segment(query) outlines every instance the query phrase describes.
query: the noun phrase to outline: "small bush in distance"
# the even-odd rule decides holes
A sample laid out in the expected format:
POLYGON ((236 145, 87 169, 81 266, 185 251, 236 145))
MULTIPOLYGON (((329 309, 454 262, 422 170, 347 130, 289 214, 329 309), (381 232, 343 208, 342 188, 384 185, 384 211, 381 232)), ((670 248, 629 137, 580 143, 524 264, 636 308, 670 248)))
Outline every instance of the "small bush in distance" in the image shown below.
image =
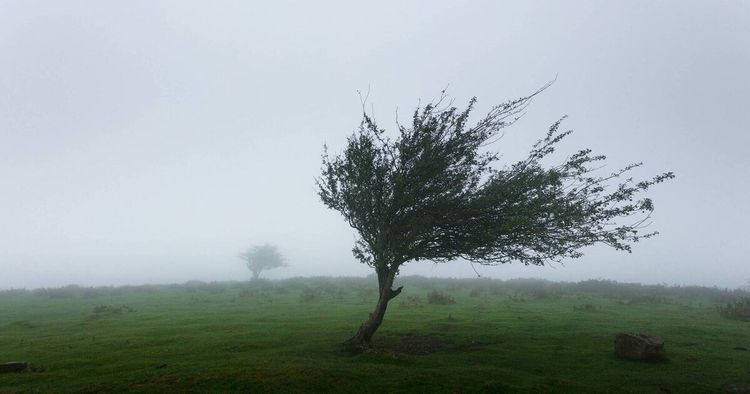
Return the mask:
POLYGON ((455 300, 450 296, 440 291, 434 290, 427 295, 428 304, 443 305, 455 304, 455 300))
POLYGON ((419 307, 419 308, 423 307, 423 303, 421 298, 419 296, 415 295, 409 295, 405 299, 401 301, 400 305, 403 307, 419 307))
POLYGON ((726 318, 736 320, 746 321, 750 321, 750 297, 746 297, 725 304, 717 306, 717 310, 719 314, 726 318))

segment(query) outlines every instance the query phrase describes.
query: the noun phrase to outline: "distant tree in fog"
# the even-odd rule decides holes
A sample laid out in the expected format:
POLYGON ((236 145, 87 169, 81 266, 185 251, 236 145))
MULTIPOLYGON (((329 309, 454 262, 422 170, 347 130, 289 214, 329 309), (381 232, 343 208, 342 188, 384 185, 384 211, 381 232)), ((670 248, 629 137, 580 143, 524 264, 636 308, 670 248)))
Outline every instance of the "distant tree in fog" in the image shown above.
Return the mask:
POLYGON ((246 265, 253 275, 253 280, 258 279, 260 274, 262 271, 286 266, 286 265, 281 254, 278 250, 277 246, 267 243, 265 244, 252 247, 240 255, 240 258, 245 261, 246 265))
POLYGON ((557 146, 571 131, 560 131, 562 119, 552 124, 545 137, 533 145, 527 158, 509 166, 494 167, 500 156, 486 148, 499 139, 501 130, 515 122, 535 95, 545 89, 548 85, 533 94, 492 107, 486 115, 470 125, 469 116, 477 100, 471 99, 464 111, 446 104, 446 96, 415 110, 408 126, 399 124, 395 136, 389 136, 366 112, 358 129, 348 138, 344 153, 331 157, 324 145, 322 175, 316 180, 320 197, 326 206, 339 212, 360 235, 352 252, 360 261, 374 268, 379 281, 379 299, 374 310, 346 345, 352 350, 369 348, 373 335, 381 324, 389 301, 400 294, 402 287, 391 289, 402 264, 414 261, 446 262, 460 258, 487 265, 517 262, 527 265, 543 265, 548 262, 581 256, 580 248, 601 242, 620 250, 630 251, 632 243, 653 236, 657 232, 640 232, 653 209, 652 200, 638 196, 652 185, 674 177, 671 171, 637 183, 624 174, 641 164, 632 164, 611 174, 597 175, 595 171, 603 165, 605 158, 585 148, 556 164, 547 164, 557 146))

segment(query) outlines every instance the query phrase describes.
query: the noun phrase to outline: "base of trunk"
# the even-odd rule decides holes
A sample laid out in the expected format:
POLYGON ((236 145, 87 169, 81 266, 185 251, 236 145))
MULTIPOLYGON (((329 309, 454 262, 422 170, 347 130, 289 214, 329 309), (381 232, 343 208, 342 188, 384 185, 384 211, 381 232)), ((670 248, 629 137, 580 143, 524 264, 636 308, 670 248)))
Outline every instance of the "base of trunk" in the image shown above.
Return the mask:
POLYGON ((373 346, 371 340, 380 323, 376 317, 371 314, 369 319, 360 326, 355 335, 350 338, 342 344, 345 350, 354 353, 360 353, 364 351, 371 350, 373 346))
POLYGON ((400 294, 403 287, 393 290, 391 287, 398 270, 392 270, 390 271, 378 271, 378 278, 380 294, 375 309, 370 315, 368 319, 360 326, 355 335, 343 343, 345 349, 357 353, 372 349, 371 340, 375 333, 382 323, 387 308, 388 302, 400 294))
POLYGON ((356 336, 355 336, 342 343, 343 350, 352 353, 361 353, 372 349, 373 347, 370 341, 365 340, 356 336))

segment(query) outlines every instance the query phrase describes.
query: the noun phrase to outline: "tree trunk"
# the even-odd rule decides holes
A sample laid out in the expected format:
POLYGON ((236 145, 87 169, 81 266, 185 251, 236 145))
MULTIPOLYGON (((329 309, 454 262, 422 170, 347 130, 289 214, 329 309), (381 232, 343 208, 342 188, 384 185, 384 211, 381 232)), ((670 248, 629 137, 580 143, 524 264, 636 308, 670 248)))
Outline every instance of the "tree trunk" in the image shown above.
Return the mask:
POLYGON ((253 276, 252 278, 253 280, 257 280, 259 277, 259 273, 260 275, 261 270, 253 270, 252 272, 253 276))
POLYGON ((402 290, 402 286, 395 290, 391 289, 397 270, 381 269, 383 270, 376 270, 378 274, 379 290, 379 298, 374 311, 370 313, 369 317, 359 328, 354 336, 344 342, 345 348, 351 351, 363 351, 371 348, 371 340, 374 334, 382 323, 387 307, 389 301, 399 295, 402 290))

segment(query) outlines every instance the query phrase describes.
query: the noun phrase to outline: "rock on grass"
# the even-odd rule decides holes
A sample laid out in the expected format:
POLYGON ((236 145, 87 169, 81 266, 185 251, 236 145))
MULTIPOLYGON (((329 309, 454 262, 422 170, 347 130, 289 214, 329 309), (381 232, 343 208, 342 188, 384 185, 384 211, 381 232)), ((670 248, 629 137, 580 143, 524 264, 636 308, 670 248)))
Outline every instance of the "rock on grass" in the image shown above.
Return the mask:
POLYGON ((629 333, 618 333, 615 337, 615 352, 619 357, 631 360, 642 361, 661 361, 666 360, 666 355, 664 347, 664 341, 662 338, 643 334, 629 333))

